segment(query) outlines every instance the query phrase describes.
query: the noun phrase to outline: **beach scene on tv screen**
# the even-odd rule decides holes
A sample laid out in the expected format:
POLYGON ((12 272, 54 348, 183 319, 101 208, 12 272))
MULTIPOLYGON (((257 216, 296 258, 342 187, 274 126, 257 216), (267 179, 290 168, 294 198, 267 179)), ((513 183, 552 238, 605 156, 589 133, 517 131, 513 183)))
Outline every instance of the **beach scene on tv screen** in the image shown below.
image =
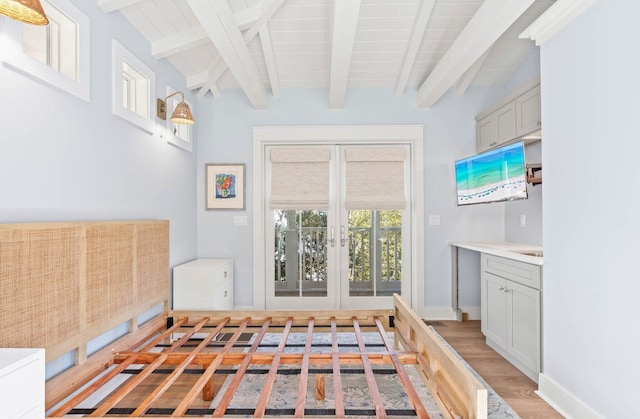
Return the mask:
POLYGON ((526 183, 526 173, 524 155, 524 148, 521 142, 457 161, 455 165, 456 171, 457 201, 459 205, 483 203, 527 198, 526 183))

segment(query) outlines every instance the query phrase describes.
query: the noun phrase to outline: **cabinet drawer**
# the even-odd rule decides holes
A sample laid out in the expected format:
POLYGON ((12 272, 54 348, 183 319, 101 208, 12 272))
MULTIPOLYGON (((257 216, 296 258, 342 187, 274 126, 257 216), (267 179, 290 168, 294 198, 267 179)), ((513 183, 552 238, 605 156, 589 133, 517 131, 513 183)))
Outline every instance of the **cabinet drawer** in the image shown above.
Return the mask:
POLYGON ((481 255, 482 271, 486 271, 529 287, 540 289, 540 284, 541 274, 540 266, 501 257, 485 254, 481 255))

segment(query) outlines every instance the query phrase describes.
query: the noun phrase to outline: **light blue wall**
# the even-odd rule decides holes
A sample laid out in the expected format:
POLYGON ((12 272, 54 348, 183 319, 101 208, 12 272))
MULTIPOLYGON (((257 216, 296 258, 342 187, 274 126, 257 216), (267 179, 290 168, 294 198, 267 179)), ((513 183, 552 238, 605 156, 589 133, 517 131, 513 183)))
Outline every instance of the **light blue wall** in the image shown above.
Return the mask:
MULTIPOLYGON (((157 97, 165 97, 167 84, 185 90, 184 78, 165 60, 159 62, 152 59, 149 45, 119 13, 105 14, 93 2, 79 1, 75 4, 91 19, 91 99, 89 103, 34 80, 0 65, 0 90, 3 102, 0 114, 0 223, 146 219, 168 219, 170 223, 170 264, 174 265, 194 258, 196 253, 196 224, 195 153, 189 153, 168 144, 156 134, 151 135, 111 114, 111 41, 115 38, 156 73, 157 97)), ((47 378, 72 365, 74 357, 71 353, 47 364, 47 378)), ((91 347, 98 348, 127 331, 126 327, 120 326, 93 341, 91 347)), ((0 24, 4 24, 5 17, 0 17, 0 24)))
POLYGON ((26 77, 0 65, 0 90, 3 102, 0 120, 2 131, 0 138, 0 222, 19 222, 142 219, 169 219, 171 228, 171 265, 194 258, 196 251, 196 226, 195 153, 189 153, 170 145, 156 135, 150 135, 111 114, 111 41, 115 38, 155 72, 157 91, 154 96, 166 96, 166 84, 185 89, 184 78, 166 60, 156 61, 150 56, 150 46, 119 13, 104 14, 94 2, 77 1, 76 5, 91 19, 91 99, 89 103, 26 77))
MULTIPOLYGON (((505 238, 507 242, 531 244, 540 246, 543 244, 542 235, 543 224, 542 215, 542 193, 545 183, 537 185, 527 184, 528 199, 505 203, 505 238), (520 227, 520 215, 524 215, 527 223, 524 227, 520 227)), ((503 88, 506 95, 516 90, 529 81, 540 75, 540 52, 538 47, 533 47, 518 68, 504 85, 503 88)), ((525 151, 526 163, 540 163, 544 140, 540 142, 535 142, 527 145, 525 151)))
POLYGON ((199 116, 198 127, 198 257, 227 257, 235 259, 235 306, 253 306, 252 203, 252 126, 271 125, 392 124, 424 124, 425 200, 425 215, 436 214, 441 216, 441 226, 426 226, 424 259, 426 304, 432 308, 448 308, 451 304, 450 262, 448 242, 452 240, 504 240, 504 206, 492 205, 456 208, 453 166, 454 160, 475 153, 475 115, 499 99, 502 92, 487 88, 471 88, 464 97, 448 93, 430 109, 416 108, 415 90, 399 97, 390 89, 349 89, 343 109, 328 109, 328 90, 285 90, 281 98, 271 98, 269 110, 254 110, 240 91, 225 91, 223 96, 213 99, 209 95, 198 99, 199 116), (247 163, 247 208, 244 212, 230 211, 206 211, 204 201, 204 163, 247 163), (249 227, 233 227, 233 215, 248 215, 249 227))
MULTIPOLYGON (((640 35, 637 19, 640 14, 640 2, 629 0, 599 1, 541 47, 544 187, 543 198, 545 263, 544 270, 544 374, 594 412, 608 418, 637 418, 639 414, 640 366, 635 355, 640 344, 637 321, 637 304, 640 287, 638 279, 638 239, 640 235, 640 198, 638 194, 638 157, 640 153, 638 126, 640 118, 640 56, 633 45, 640 35)), ((564 399, 558 401, 564 407, 569 406, 564 399)))

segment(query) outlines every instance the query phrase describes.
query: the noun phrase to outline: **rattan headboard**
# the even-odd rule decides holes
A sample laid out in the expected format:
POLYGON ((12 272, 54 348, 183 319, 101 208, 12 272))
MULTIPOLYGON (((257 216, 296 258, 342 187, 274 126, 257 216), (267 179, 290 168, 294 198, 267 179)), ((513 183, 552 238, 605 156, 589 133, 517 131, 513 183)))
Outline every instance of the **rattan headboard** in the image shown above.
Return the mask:
POLYGON ((0 224, 0 347, 45 347, 47 362, 73 350, 77 350, 77 364, 86 360, 86 345, 90 340, 129 320, 132 329, 137 328, 138 315, 161 303, 168 309, 169 293, 169 222, 165 220, 155 221, 139 221, 40 223, 26 224, 0 224))

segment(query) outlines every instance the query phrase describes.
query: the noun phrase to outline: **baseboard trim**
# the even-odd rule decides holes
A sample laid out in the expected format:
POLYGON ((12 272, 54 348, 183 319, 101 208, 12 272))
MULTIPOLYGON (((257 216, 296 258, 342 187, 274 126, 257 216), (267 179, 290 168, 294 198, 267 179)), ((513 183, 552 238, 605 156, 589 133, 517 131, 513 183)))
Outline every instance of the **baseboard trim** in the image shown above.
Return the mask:
POLYGON ((585 419, 603 419, 604 417, 600 415, 582 401, 576 397, 566 389, 543 373, 539 373, 539 388, 536 392, 539 396, 566 418, 570 419, 574 418, 585 419))
POLYGON ((477 306, 465 306, 461 307, 462 312, 467 312, 469 316, 469 320, 481 320, 481 307, 477 306))
POLYGON ((450 307, 425 307, 419 314, 423 319, 430 320, 455 320, 457 319, 455 311, 450 307))

